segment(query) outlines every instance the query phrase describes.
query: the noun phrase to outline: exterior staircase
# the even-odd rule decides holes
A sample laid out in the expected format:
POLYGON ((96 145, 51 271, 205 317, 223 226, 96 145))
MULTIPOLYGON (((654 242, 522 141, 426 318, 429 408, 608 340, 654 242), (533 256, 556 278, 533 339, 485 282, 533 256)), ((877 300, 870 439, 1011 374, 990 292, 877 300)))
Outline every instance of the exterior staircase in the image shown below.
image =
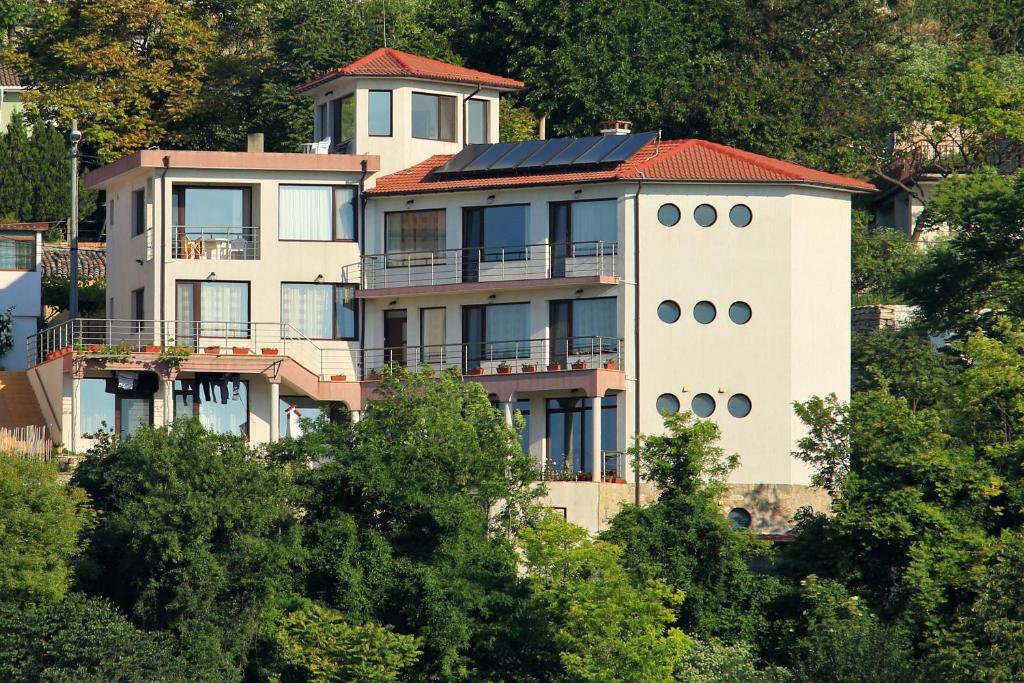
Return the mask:
POLYGON ((0 428, 13 429, 20 427, 33 426, 45 426, 46 422, 31 385, 26 372, 0 371, 0 428))

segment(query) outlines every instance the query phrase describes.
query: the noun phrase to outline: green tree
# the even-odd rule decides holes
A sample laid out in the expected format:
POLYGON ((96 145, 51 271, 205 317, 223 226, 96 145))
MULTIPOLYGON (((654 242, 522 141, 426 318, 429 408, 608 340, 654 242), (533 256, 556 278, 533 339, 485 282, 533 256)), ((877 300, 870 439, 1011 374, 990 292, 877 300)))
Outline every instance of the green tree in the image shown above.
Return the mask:
POLYGON ((659 579, 634 580, 622 564, 622 547, 606 541, 591 541, 585 529, 567 523, 557 514, 549 513, 536 522, 536 526, 521 530, 519 539, 525 559, 525 569, 535 599, 541 603, 552 620, 552 636, 565 671, 564 680, 597 683, 651 683, 672 681, 675 664, 690 644, 690 640, 681 630, 670 627, 674 620, 673 609, 684 597, 659 579))
POLYGON ((937 349, 929 340, 911 328, 897 331, 881 330, 868 334, 853 336, 851 346, 852 366, 852 388, 854 392, 867 391, 884 388, 892 394, 906 399, 912 411, 924 407, 947 407, 961 376, 962 364, 952 348, 937 349))
POLYGON ((11 454, 0 453, 0 602, 21 605, 59 600, 67 591, 71 576, 71 563, 79 551, 78 536, 90 519, 86 505, 86 498, 82 490, 64 485, 57 480, 57 470, 53 465, 11 454))
POLYGON ((277 639, 286 661, 305 670, 308 674, 309 683, 346 683, 352 681, 371 683, 389 683, 399 680, 400 671, 413 665, 420 654, 415 637, 394 633, 389 629, 376 624, 352 625, 337 611, 312 603, 308 603, 286 615, 280 622, 277 639))
POLYGON ((903 303, 902 296, 896 287, 922 256, 913 242, 902 232, 885 228, 873 228, 870 224, 870 215, 863 211, 855 211, 852 227, 852 288, 854 305, 886 304, 903 303))
POLYGON ((646 507, 624 507, 602 538, 623 545, 625 565, 637 569, 643 577, 659 577, 687 597, 677 609, 678 624, 688 633, 700 639, 719 638, 727 641, 750 640, 765 627, 762 608, 778 588, 773 577, 752 574, 747 560, 769 550, 746 531, 733 530, 718 508, 718 499, 724 492, 725 478, 738 461, 738 455, 726 456, 717 443, 720 428, 713 422, 697 420, 688 412, 665 417, 665 435, 642 437, 635 448, 649 477, 664 490, 656 502, 646 507))
POLYGON ((51 604, 16 610, 6 607, 0 608, 0 679, 25 683, 167 683, 200 680, 173 652, 168 639, 162 635, 139 630, 106 601, 70 593, 65 599, 51 604))
POLYGON ((678 683, 782 683, 789 680, 787 670, 772 666, 762 670, 756 667, 757 657, 751 644, 743 642, 728 644, 716 640, 704 641, 696 640, 676 665, 673 679, 678 683))
POLYGON ((109 598, 139 626, 149 629, 166 629, 175 635, 188 660, 210 680, 231 680, 243 664, 274 600, 296 588, 295 572, 301 561, 298 530, 292 506, 290 477, 284 468, 260 461, 239 438, 210 434, 195 420, 178 420, 168 429, 145 429, 127 439, 104 439, 78 467, 72 480, 88 492, 100 514, 98 523, 87 536, 88 546, 77 578, 88 593, 109 598))
POLYGON ((308 552, 309 596, 330 606, 357 624, 372 621, 421 637, 423 654, 409 678, 416 681, 505 680, 515 672, 518 680, 530 681, 546 651, 535 640, 534 615, 524 601, 526 591, 516 573, 516 554, 507 536, 523 525, 528 507, 538 492, 530 482, 536 478, 529 458, 522 453, 516 433, 490 404, 482 387, 447 373, 437 378, 427 371, 387 370, 377 391, 379 399, 370 403, 358 424, 347 426, 328 425, 277 447, 277 458, 321 463, 302 474, 305 544, 308 552))

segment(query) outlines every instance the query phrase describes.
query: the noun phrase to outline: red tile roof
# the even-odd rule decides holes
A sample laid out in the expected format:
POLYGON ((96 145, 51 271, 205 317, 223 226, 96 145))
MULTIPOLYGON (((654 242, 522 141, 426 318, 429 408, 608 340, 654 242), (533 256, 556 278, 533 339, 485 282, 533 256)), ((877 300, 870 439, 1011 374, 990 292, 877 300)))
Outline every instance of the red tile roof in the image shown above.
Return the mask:
POLYGON ((0 87, 20 87, 21 83, 17 73, 10 67, 0 65, 0 87))
POLYGON ((523 88, 525 84, 519 81, 418 56, 388 48, 381 48, 345 66, 332 69, 318 77, 293 89, 296 94, 303 92, 336 78, 347 76, 380 77, 402 77, 462 83, 487 86, 499 89, 516 90, 523 88))
POLYGON ((39 232, 44 232, 48 230, 50 223, 44 222, 5 221, 0 221, 0 231, 16 231, 39 232))
POLYGON ((507 187, 611 181, 660 180, 668 181, 761 184, 799 184, 831 187, 858 192, 875 192, 875 186, 863 181, 816 170, 788 162, 697 139, 653 141, 639 150, 627 161, 609 168, 564 170, 545 173, 525 173, 468 177, 435 176, 433 172, 448 161, 453 155, 436 155, 412 167, 380 178, 368 194, 403 194, 459 190, 492 189, 507 187))

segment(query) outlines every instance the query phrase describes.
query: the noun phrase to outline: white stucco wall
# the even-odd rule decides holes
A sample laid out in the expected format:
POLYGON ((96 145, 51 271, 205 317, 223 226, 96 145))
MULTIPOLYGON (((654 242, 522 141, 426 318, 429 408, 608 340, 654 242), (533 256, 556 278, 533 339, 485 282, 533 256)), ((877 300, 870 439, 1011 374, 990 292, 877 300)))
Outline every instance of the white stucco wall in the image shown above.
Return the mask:
POLYGON ((37 331, 37 320, 41 314, 41 279, 42 237, 40 232, 14 231, 1 231, 0 235, 21 239, 30 239, 35 241, 35 258, 34 269, 29 271, 11 270, 0 270, 0 312, 5 312, 10 308, 13 316, 13 348, 0 358, 0 369, 11 371, 20 371, 26 369, 26 339, 37 331))

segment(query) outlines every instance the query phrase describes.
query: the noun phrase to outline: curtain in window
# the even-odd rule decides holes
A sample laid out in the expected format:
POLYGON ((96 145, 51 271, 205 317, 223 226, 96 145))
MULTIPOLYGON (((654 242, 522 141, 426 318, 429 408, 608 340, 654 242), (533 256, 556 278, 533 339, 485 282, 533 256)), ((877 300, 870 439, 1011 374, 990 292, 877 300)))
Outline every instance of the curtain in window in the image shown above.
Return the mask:
POLYGON ((412 93, 412 135, 417 138, 438 139, 439 134, 438 127, 438 97, 417 93, 412 93))
POLYGON ((516 304, 514 305, 498 305, 488 306, 486 312, 485 335, 488 352, 485 357, 500 359, 529 358, 529 341, 530 336, 529 319, 529 304, 516 304))
MULTIPOLYGON (((617 243, 617 202, 613 200, 576 202, 571 204, 571 210, 572 238, 575 245, 573 253, 577 256, 592 256, 598 254, 598 246, 595 242, 617 243)), ((611 255, 612 244, 601 245, 602 255, 611 255)))
POLYGON ((0 238, 0 269, 7 270, 14 270, 35 271, 35 238, 28 240, 16 240, 0 238))
MULTIPOLYGON (((318 339, 332 339, 332 301, 333 285, 299 284, 282 284, 282 321, 306 337, 318 339)), ((286 328, 286 333, 291 331, 286 328)))
POLYGON ((573 301, 573 350, 577 353, 589 353, 603 350, 608 351, 614 349, 614 341, 617 337, 616 299, 582 299, 573 301), (602 349, 597 346, 598 342, 594 337, 606 338, 601 341, 605 347, 610 345, 613 349, 602 349))
POLYGON ((386 219, 385 250, 388 254, 387 267, 444 264, 443 253, 445 242, 445 210, 441 210, 389 213, 386 219))
POLYGON ((357 309, 356 290, 356 286, 340 285, 334 287, 336 329, 334 331, 335 338, 356 338, 357 309))
POLYGON ((335 214, 335 239, 344 240, 356 240, 356 213, 355 208, 357 192, 356 187, 340 187, 334 189, 335 214))
POLYGON ((196 328, 194 324, 195 318, 194 313, 195 309, 194 304, 195 282, 179 282, 176 286, 176 344, 194 345, 196 341, 196 328))
POLYGON ((331 240, 332 188, 327 186, 315 186, 281 185, 279 189, 279 238, 294 240, 331 240))
POLYGON ((200 287, 201 300, 200 305, 201 335, 208 336, 248 337, 248 283, 201 282, 200 287))

